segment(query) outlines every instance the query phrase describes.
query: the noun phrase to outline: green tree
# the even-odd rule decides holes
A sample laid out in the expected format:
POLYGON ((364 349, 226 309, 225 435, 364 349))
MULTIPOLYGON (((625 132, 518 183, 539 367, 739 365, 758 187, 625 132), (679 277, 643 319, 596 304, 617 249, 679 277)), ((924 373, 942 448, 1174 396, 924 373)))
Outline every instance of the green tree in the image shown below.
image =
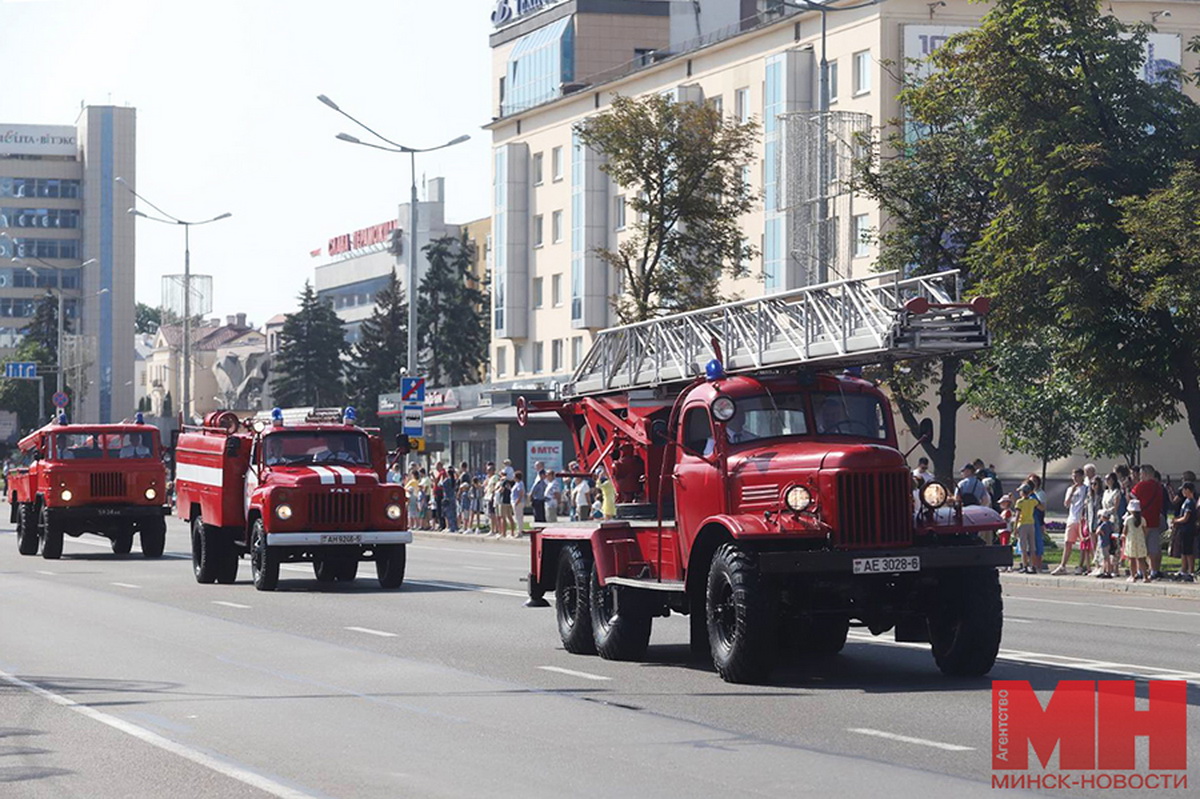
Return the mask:
POLYGON ((418 291, 418 328, 421 371, 433 386, 450 386, 476 383, 480 381, 482 364, 486 361, 489 343, 485 293, 470 285, 470 267, 474 253, 474 246, 464 234, 463 239, 444 237, 431 241, 424 249, 430 265, 418 291))
MULTIPOLYGON (((53 295, 47 292, 38 300, 35 306, 34 313, 26 327, 22 328, 21 332, 26 340, 31 340, 39 344, 46 352, 46 365, 56 364, 58 359, 58 299, 53 295)), ((71 332, 71 327, 68 321, 65 325, 65 332, 71 332)))
POLYGON ((299 296, 300 306, 297 312, 287 315, 280 332, 279 348, 275 358, 273 392, 278 404, 285 406, 328 406, 341 405, 345 397, 343 378, 343 357, 348 351, 340 319, 329 305, 318 299, 310 284, 306 282, 304 289, 299 296))
MULTIPOLYGON (((45 404, 39 411, 38 404, 39 389, 37 380, 0 379, 0 408, 16 412, 20 429, 24 431, 35 429, 50 419, 54 409, 50 401, 52 390, 44 392, 45 404)), ((31 336, 26 336, 18 346, 11 360, 37 363, 41 368, 54 362, 49 349, 42 343, 31 336)), ((52 377, 43 377, 44 380, 52 381, 52 377)))
POLYGON ((407 304, 404 291, 393 269, 388 285, 375 296, 376 305, 370 317, 361 323, 358 340, 351 349, 351 365, 347 370, 347 386, 350 396, 364 423, 377 424, 378 395, 399 392, 401 376, 406 374, 407 348, 407 304))
POLYGON ((141 334, 155 334, 163 321, 163 313, 162 309, 138 302, 135 307, 135 332, 141 334))
POLYGON ((614 97, 611 109, 575 126, 581 143, 605 157, 601 170, 625 191, 628 235, 615 249, 598 249, 597 254, 623 276, 624 293, 614 298, 614 308, 623 322, 640 321, 664 314, 709 306, 721 301, 717 284, 723 273, 733 278, 748 275, 747 263, 757 251, 744 240, 741 217, 752 208, 755 198, 743 178, 743 170, 754 161, 759 130, 757 121, 739 123, 728 120, 712 105, 676 101, 656 93, 642 98, 614 97))

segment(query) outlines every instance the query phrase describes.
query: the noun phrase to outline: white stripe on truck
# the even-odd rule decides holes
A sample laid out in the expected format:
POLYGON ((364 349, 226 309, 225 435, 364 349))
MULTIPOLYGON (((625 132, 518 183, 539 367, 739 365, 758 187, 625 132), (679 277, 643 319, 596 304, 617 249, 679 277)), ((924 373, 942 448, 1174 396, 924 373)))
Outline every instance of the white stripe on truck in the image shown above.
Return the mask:
POLYGON ((324 467, 333 471, 342 478, 342 483, 348 485, 354 485, 356 482, 356 478, 354 472, 342 466, 330 466, 328 467, 324 467))
POLYGON ((334 473, 326 467, 318 466, 310 466, 309 469, 320 477, 320 481, 322 485, 331 485, 336 483, 336 477, 334 473))
POLYGON ((176 481, 182 480, 209 486, 219 487, 223 486, 223 472, 222 468, 189 463, 176 463, 176 481))

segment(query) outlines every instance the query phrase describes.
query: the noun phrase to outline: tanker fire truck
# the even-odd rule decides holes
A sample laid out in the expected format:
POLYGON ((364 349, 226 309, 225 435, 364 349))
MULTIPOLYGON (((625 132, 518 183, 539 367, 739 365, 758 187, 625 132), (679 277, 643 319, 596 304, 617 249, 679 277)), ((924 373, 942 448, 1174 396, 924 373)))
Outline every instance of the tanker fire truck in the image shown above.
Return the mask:
POLYGON ((76 537, 88 531, 110 539, 113 553, 129 554, 135 533, 139 534, 142 552, 147 559, 161 557, 165 545, 166 473, 161 458, 159 432, 154 426, 144 424, 140 412, 132 424, 70 425, 65 414, 19 441, 21 465, 9 472, 7 488, 11 511, 10 520, 16 523, 19 553, 36 556, 40 548, 43 559, 60 559, 65 535, 76 537))
POLYGON ((782 655, 839 653, 853 625, 878 636, 893 629, 896 641, 930 643, 935 662, 946 675, 982 675, 992 668, 1002 637, 1002 605, 997 566, 1012 564, 1011 548, 984 543, 1004 523, 990 507, 956 505, 951 487, 933 482, 916 491, 886 395, 858 374, 863 364, 964 353, 988 346, 986 298, 963 302, 956 272, 906 279, 895 273, 825 284, 602 331, 558 401, 518 402, 518 420, 532 411, 557 411, 570 430, 578 461, 591 476, 611 476, 618 496, 616 520, 549 526, 532 534, 528 606, 544 606, 547 592, 554 592, 559 635, 568 652, 637 661, 646 654, 653 618, 677 613, 689 615, 692 653, 711 657, 719 676, 730 682, 762 681, 782 655))
POLYGON ((390 589, 402 586, 406 562, 406 546, 413 538, 407 528, 406 501, 402 487, 386 483, 387 453, 377 430, 357 427, 352 409, 301 409, 294 411, 275 408, 269 418, 257 417, 243 422, 229 411, 211 413, 200 427, 185 427, 176 446, 176 514, 190 524, 195 579, 201 583, 233 583, 242 554, 249 554, 255 589, 269 592, 277 587, 281 563, 311 561, 318 581, 354 581, 361 560, 374 560, 380 586, 390 589))

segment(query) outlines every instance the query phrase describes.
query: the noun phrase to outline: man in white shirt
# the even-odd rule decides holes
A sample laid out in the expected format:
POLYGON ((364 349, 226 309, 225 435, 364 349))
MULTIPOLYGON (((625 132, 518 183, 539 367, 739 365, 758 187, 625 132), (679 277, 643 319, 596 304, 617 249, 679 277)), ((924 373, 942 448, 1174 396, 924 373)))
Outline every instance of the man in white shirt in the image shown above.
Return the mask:
POLYGON ((976 505, 991 505, 991 498, 982 481, 977 477, 974 464, 966 463, 960 471, 962 478, 958 483, 955 496, 962 506, 976 505))
MULTIPOLYGON (((1085 471, 1077 467, 1072 474, 1073 483, 1067 489, 1064 499, 1064 507, 1068 512, 1065 540, 1062 559, 1059 566, 1050 573, 1056 575, 1065 574, 1074 545, 1087 533, 1084 510, 1090 486, 1085 482, 1085 471)), ((1075 569, 1076 574, 1083 574, 1082 564, 1075 569)))
POLYGON ((933 473, 929 471, 929 460, 925 457, 918 458, 918 466, 912 471, 913 476, 920 479, 923 485, 933 481, 934 477, 933 473))

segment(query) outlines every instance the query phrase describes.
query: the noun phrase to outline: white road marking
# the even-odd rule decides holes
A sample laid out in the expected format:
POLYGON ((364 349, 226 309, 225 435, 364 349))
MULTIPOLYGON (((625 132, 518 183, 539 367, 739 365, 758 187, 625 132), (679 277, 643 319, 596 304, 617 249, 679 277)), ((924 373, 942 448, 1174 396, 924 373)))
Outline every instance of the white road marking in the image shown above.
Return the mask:
POLYGON ((406 580, 406 583, 411 583, 415 585, 422 585, 450 590, 471 591, 510 597, 527 598, 528 594, 526 592, 507 589, 493 588, 424 580, 406 580))
MULTIPOLYGON (((499 547, 487 547, 485 548, 476 548, 469 550, 472 554, 476 554, 497 557, 517 558, 528 561, 530 556, 528 551, 520 552, 508 552, 490 551, 499 547)), ((464 550, 459 546, 444 547, 413 544, 409 544, 408 547, 413 550, 418 550, 444 552, 451 553, 461 556, 464 550)), ((414 531, 418 534, 422 531, 414 531)))
POLYGON ((343 629, 381 637, 398 637, 398 634, 368 628, 352 626, 348 626, 343 629))
POLYGON ((1015 623, 1028 624, 1034 623, 1034 620, 1018 618, 1006 616, 1004 619, 1005 624, 1011 623, 1015 623))
POLYGON ((148 729, 82 704, 0 670, 0 680, 28 691, 53 703, 67 708, 165 751, 174 754, 213 771, 282 799, 313 799, 315 795, 281 783, 247 769, 174 741, 148 729))
POLYGON ((848 731, 859 734, 882 738, 895 741, 931 747, 949 751, 974 751, 973 747, 964 746, 897 734, 868 728, 849 728, 848 731))
POLYGON ((579 671, 553 666, 538 666, 537 668, 541 670, 597 681, 610 681, 610 677, 579 671))
POLYGON ((37 570, 35 573, 50 576, 57 576, 57 573, 55 572, 43 570, 37 570))
POLYGON ((462 567, 467 570, 482 571, 494 571, 495 569, 491 567, 484 567, 467 565, 462 567))
POLYGON ((212 604, 239 609, 251 609, 251 606, 243 604, 225 601, 213 601, 212 604))
POLYGON ((121 582, 112 582, 111 585, 124 588, 131 589, 140 589, 141 586, 133 584, 121 582))
POLYGON ((1192 616, 1200 616, 1200 612, 1174 610, 1123 605, 1049 599, 1009 595, 1004 596, 1005 601, 1011 600, 1055 604, 1075 606, 1155 613, 1171 615, 1192 616))

